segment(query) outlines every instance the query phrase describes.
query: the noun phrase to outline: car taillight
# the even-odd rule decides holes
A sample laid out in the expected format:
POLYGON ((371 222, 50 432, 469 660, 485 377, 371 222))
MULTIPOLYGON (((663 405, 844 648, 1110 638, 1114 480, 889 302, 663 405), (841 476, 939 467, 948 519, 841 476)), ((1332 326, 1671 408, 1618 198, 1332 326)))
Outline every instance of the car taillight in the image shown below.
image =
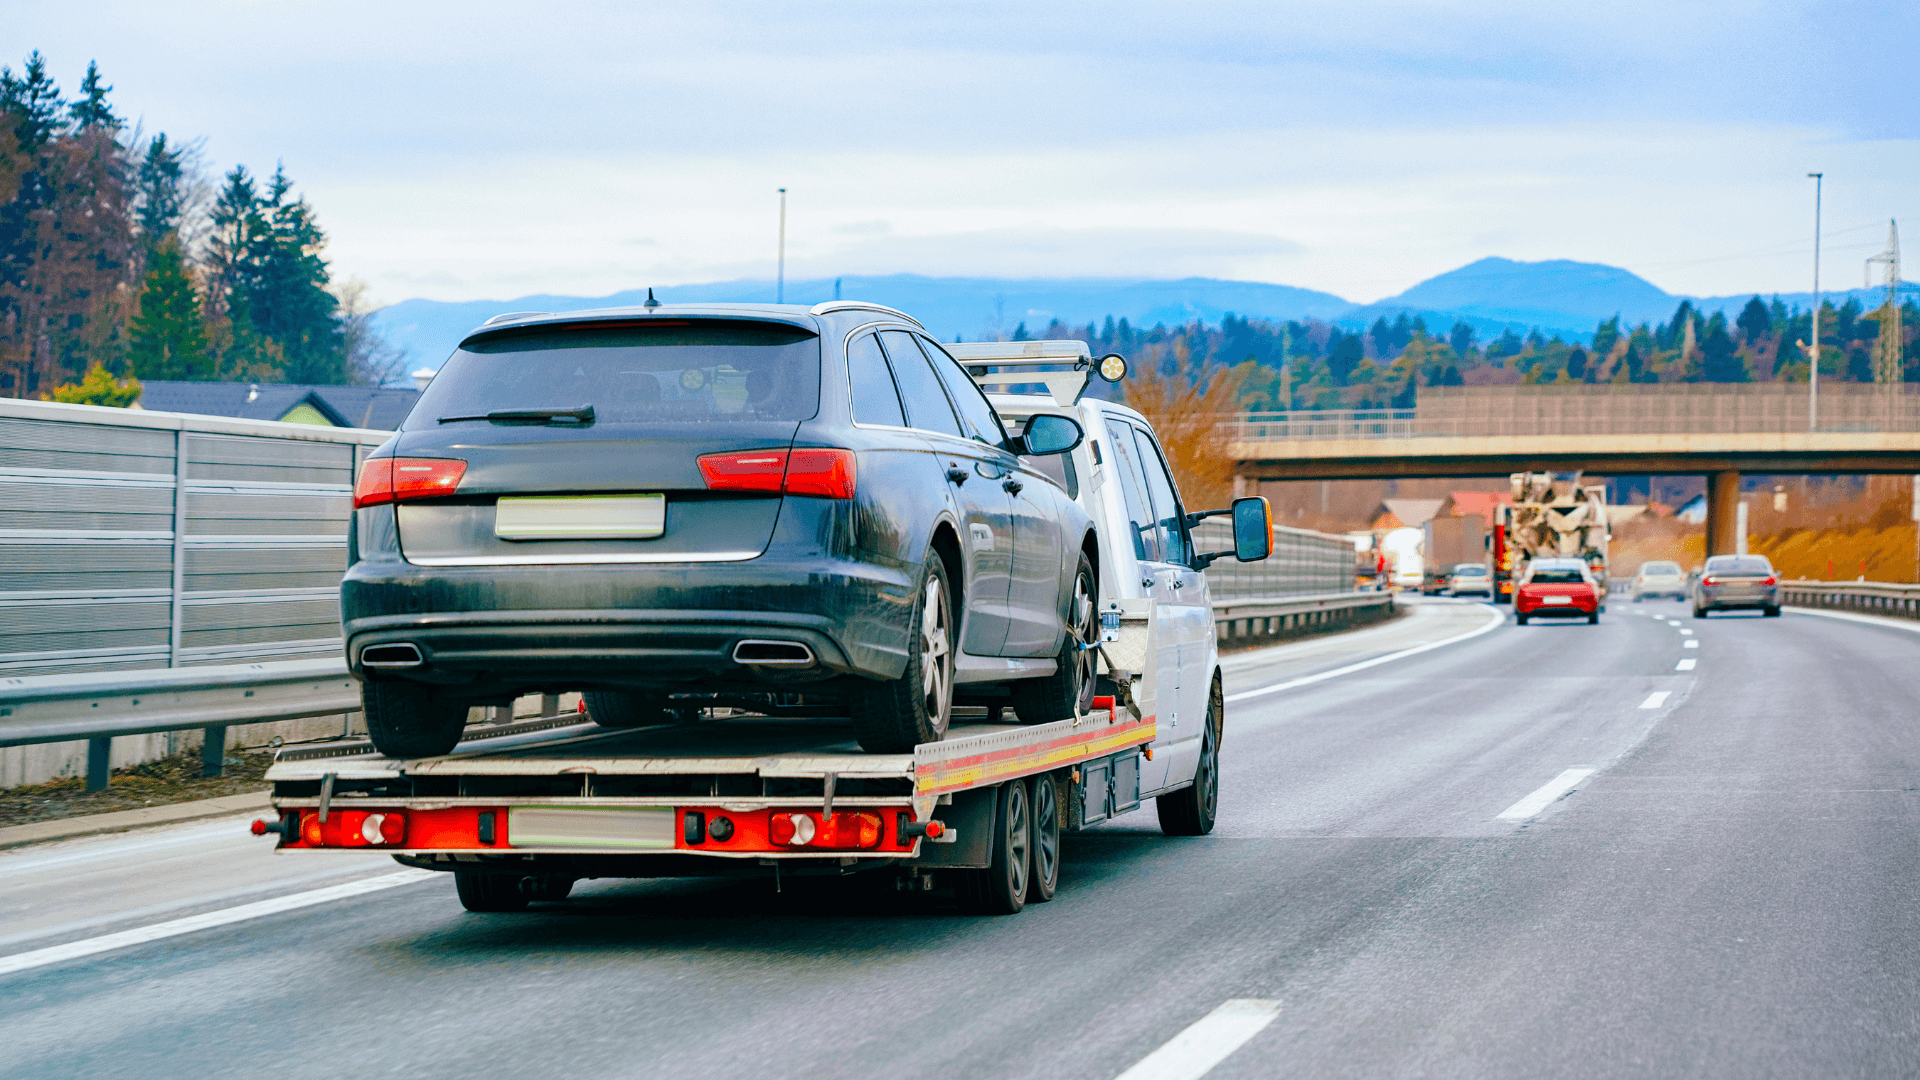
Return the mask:
POLYGON ((354 504, 356 508, 446 494, 456 490, 463 477, 468 462, 456 459, 410 458, 372 458, 365 462, 355 488, 354 504))
POLYGON ((854 452, 842 449, 799 449, 795 450, 765 450, 702 455, 696 460, 709 490, 775 492, 839 499, 852 499, 855 490, 856 470, 854 452))
POLYGON ((1702 585, 1715 585, 1719 583, 1719 580, 1715 577, 1710 575, 1702 578, 1702 585))
POLYGON ((1761 584, 1769 586, 1777 584, 1777 577, 1770 575, 1761 582, 1761 584))

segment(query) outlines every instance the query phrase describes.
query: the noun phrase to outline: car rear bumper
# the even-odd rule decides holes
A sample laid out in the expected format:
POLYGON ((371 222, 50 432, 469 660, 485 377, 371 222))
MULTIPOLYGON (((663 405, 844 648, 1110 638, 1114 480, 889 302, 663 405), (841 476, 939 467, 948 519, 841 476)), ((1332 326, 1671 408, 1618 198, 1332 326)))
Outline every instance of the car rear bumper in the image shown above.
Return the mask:
POLYGON ((1731 608, 1759 608, 1779 606, 1778 593, 1722 595, 1704 593, 1701 599, 1701 607, 1722 609, 1731 608))
POLYGON ((826 562, 801 568, 757 563, 641 566, 421 567, 395 562, 358 563, 341 586, 347 662, 356 676, 434 683, 488 696, 547 689, 643 689, 689 691, 803 686, 845 675, 892 679, 903 669, 913 588, 906 578, 869 565, 826 562), (366 650, 377 645, 414 646, 418 663, 367 662, 366 650), (801 647, 768 664, 765 651, 737 652, 742 642, 772 642, 801 647))

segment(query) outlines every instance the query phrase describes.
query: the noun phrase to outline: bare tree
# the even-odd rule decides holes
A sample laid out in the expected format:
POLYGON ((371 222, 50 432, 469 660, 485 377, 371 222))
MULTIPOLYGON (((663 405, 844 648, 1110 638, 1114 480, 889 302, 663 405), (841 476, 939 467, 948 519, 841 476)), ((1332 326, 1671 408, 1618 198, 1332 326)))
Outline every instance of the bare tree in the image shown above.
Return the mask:
POLYGON ((405 373, 407 354, 382 336, 371 320, 378 308, 370 301, 368 285, 357 277, 335 284, 333 291, 338 302, 349 373, 355 384, 381 386, 398 382, 405 373))

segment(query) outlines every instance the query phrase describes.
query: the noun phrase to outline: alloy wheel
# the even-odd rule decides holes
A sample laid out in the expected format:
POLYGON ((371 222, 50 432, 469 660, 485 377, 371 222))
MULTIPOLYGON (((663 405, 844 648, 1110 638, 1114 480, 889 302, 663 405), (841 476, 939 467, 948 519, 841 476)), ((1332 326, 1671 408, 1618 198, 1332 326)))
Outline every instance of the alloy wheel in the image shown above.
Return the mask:
POLYGON ((923 598, 923 615, 920 633, 920 656, 925 713, 936 738, 944 735, 949 725, 952 696, 953 655, 950 631, 950 612, 940 580, 930 575, 923 598))

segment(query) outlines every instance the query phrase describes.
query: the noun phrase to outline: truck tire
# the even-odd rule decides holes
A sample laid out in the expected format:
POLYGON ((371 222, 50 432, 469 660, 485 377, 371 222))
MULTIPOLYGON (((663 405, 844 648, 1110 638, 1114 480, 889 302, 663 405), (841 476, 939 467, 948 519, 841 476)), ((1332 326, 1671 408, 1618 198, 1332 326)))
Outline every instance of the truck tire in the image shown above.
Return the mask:
POLYGON ((1060 862, 1060 780, 1056 773, 1044 773, 1032 778, 1032 810, 1033 816, 1031 870, 1027 899, 1030 904, 1050 901, 1057 891, 1060 862))
POLYGON ((667 695, 659 693, 619 691, 589 691, 582 694, 588 718, 599 726, 617 729, 637 728, 668 723, 674 716, 665 706, 667 695))
POLYGON ((576 882, 575 878, 561 874, 542 874, 521 878, 518 882, 519 891, 529 900, 548 901, 564 901, 569 895, 576 882))
POLYGON ((997 793, 989 864, 986 868, 963 871, 958 891, 962 906, 972 914, 1005 915, 1021 912, 1028 898, 1032 864, 1032 836, 1033 824, 1028 784, 1024 778, 1002 784, 997 793))
POLYGON ((1069 607, 1067 633, 1058 657, 1055 673, 1046 677, 1017 681, 1012 688, 1013 706, 1021 723, 1031 725, 1071 719, 1091 709, 1096 683, 1095 651, 1080 646, 1094 642, 1098 635, 1095 605, 1097 591, 1090 563, 1083 552, 1079 558, 1069 607))
POLYGON ((461 904, 467 911, 483 913, 524 911, 527 907, 531 898, 519 889, 520 875, 492 874, 480 870, 456 869, 454 873, 457 893, 461 904))
POLYGON ((911 634, 906 668, 899 679, 864 683, 855 690, 850 703, 854 730, 861 747, 869 753, 905 753, 922 743, 940 741, 948 730, 952 707, 957 636, 948 575, 943 559, 934 554, 923 570, 910 618, 911 634))
POLYGON ((1156 798, 1156 810, 1163 833, 1170 836, 1199 836, 1209 834, 1215 825, 1218 800, 1218 754, 1222 735, 1223 699, 1220 682, 1215 681, 1210 695, 1207 719, 1203 731, 1203 744, 1193 783, 1187 787, 1156 798))
POLYGON ((466 724, 468 707, 465 702, 449 698, 430 687, 413 683, 368 680, 362 683, 363 709, 368 731, 375 748, 383 755, 395 758, 417 758, 438 756, 451 752, 457 745, 466 724))
POLYGON ((1781 608, 1778 606, 1768 606, 1763 608, 1763 617, 1779 617, 1781 614, 1781 608))

